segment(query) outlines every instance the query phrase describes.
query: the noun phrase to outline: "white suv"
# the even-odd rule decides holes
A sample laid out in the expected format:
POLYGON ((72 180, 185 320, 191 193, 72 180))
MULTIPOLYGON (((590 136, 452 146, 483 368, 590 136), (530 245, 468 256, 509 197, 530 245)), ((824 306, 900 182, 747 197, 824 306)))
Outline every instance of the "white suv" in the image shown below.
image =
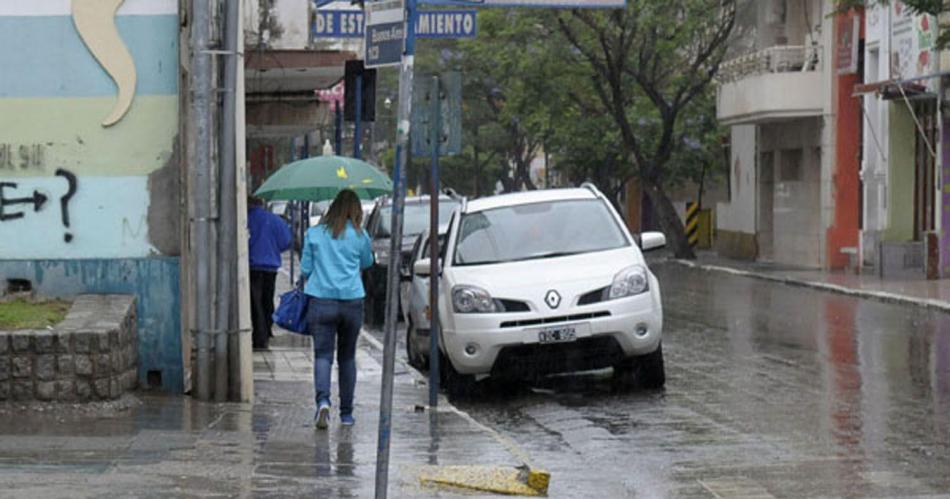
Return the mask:
MULTIPOLYGON (((529 377, 562 372, 612 367, 619 378, 634 377, 643 387, 660 388, 666 382, 661 348, 662 307, 658 279, 649 271, 637 243, 604 195, 591 186, 580 188, 516 193, 463 202, 450 221, 440 286, 440 312, 443 382, 449 392, 461 393, 477 380, 486 377, 529 377)), ((428 331, 416 330, 417 338, 409 344, 410 357, 427 361, 427 351, 417 346, 427 344, 428 331)), ((662 233, 643 233, 640 241, 645 251, 666 245, 662 233)), ((429 275, 430 259, 421 258, 412 265, 415 276, 429 275)))

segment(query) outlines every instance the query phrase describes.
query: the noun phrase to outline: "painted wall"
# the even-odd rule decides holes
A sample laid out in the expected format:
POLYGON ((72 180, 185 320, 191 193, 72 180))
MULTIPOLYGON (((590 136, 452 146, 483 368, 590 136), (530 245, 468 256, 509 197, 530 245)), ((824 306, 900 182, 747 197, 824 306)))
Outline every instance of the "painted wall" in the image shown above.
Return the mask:
POLYGON ((753 234, 756 230, 754 206, 755 202, 756 174, 755 170, 756 160, 756 127, 752 125, 741 125, 731 127, 731 143, 730 188, 729 201, 717 203, 717 230, 728 230, 753 234))
MULTIPOLYGON (((827 232, 827 266, 832 269, 845 269, 851 264, 851 255, 846 251, 860 251, 861 184, 860 179, 860 162, 862 122, 861 100, 854 97, 854 87, 864 79, 857 71, 852 74, 837 74, 834 79, 835 156, 832 194, 834 202, 833 221, 827 232)), ((861 15, 849 14, 836 16, 835 29, 835 68, 847 67, 847 62, 840 60, 840 49, 846 51, 849 46, 859 45, 858 39, 852 39, 854 22, 864 23, 861 15)))
POLYGON ((756 230, 756 213, 755 208, 756 198, 756 125, 737 125, 730 128, 730 136, 729 201, 716 203, 716 225, 715 246, 718 253, 724 257, 750 260, 755 259, 758 251, 755 234, 756 230))
POLYGON ((889 179, 887 221, 887 227, 883 236, 883 241, 904 242, 913 240, 913 223, 914 179, 915 175, 914 166, 915 147, 914 134, 915 127, 912 116, 902 101, 893 101, 888 103, 890 120, 889 139, 890 156, 889 161, 889 179))
POLYGON ((162 385, 169 390, 181 390, 178 259, 180 253, 178 132, 179 30, 177 0, 122 0, 115 16, 108 3, 96 0, 46 0, 38 2, 0 2, 0 46, 9 48, 0 52, 0 181, 0 286, 9 278, 28 278, 40 294, 68 295, 90 292, 129 292, 137 294, 142 381, 149 370, 162 370, 162 385))
MULTIPOLYGON (((863 99, 864 110, 863 131, 863 147, 861 176, 864 190, 863 200, 864 222, 862 233, 862 251, 865 265, 874 265, 877 257, 877 247, 887 223, 887 181, 889 136, 888 105, 875 94, 868 94, 863 99)), ((888 80, 890 76, 889 53, 890 53, 889 20, 890 8, 875 5, 867 7, 865 19, 865 27, 866 37, 864 82, 878 82, 888 80)))
POLYGON ((772 244, 771 257, 774 262, 813 267, 821 266, 821 214, 820 205, 822 160, 821 155, 821 119, 813 118, 764 125, 760 126, 759 147, 759 170, 771 169, 771 175, 760 174, 760 181, 767 177, 772 179, 771 200, 771 220, 766 224, 760 212, 760 232, 770 226, 772 244), (764 158, 771 158, 771 164, 765 164, 764 158))

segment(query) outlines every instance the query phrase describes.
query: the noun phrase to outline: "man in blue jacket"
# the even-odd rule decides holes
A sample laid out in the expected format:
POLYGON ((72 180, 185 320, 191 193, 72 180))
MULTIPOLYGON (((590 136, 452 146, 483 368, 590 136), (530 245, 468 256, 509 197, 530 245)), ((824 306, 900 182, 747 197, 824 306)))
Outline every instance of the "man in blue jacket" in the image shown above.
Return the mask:
POLYGON ((247 219, 249 235, 249 258, 252 324, 253 328, 252 341, 254 350, 267 350, 273 322, 275 283, 277 271, 281 265, 281 253, 289 249, 292 241, 292 233, 286 222, 278 216, 264 209, 262 199, 252 197, 248 202, 249 209, 247 219))

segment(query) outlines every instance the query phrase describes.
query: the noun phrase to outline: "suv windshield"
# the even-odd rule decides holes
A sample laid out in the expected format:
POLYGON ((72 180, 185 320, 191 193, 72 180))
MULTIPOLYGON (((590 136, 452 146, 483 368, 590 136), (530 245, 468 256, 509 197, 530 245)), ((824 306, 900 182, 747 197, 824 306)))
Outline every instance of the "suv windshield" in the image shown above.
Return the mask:
MULTIPOLYGON (((417 235, 429 228, 429 217, 430 207, 428 201, 421 203, 407 203, 404 209, 403 236, 417 235)), ((390 227, 392 210, 390 205, 380 208, 377 237, 391 237, 390 227)), ((459 202, 452 200, 442 200, 439 204, 439 226, 447 224, 459 202)))
POLYGON ((456 245, 455 264, 460 265, 489 264, 541 258, 547 258, 614 249, 630 245, 621 229, 605 204, 600 199, 546 202, 492 209, 463 216, 456 245))

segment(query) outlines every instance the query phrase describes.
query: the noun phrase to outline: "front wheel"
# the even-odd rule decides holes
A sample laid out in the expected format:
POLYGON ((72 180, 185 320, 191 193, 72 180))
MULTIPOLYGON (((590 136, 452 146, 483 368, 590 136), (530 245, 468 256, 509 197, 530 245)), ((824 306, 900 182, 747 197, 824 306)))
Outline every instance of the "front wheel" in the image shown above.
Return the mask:
POLYGON ((627 359, 614 366, 614 379, 622 382, 633 381, 642 387, 648 389, 660 389, 664 387, 665 383, 665 369, 662 348, 662 344, 660 344, 655 351, 645 355, 637 356, 627 359))
POLYGON ((473 396, 477 387, 477 383, 474 376, 458 373, 450 361, 445 355, 440 353, 439 366, 441 373, 441 382, 444 389, 450 398, 461 398, 473 396))
POLYGON ((415 329, 414 325, 410 319, 407 326, 406 341, 406 349, 408 364, 421 372, 428 370, 428 363, 422 354, 416 352, 415 344, 417 332, 415 329))

